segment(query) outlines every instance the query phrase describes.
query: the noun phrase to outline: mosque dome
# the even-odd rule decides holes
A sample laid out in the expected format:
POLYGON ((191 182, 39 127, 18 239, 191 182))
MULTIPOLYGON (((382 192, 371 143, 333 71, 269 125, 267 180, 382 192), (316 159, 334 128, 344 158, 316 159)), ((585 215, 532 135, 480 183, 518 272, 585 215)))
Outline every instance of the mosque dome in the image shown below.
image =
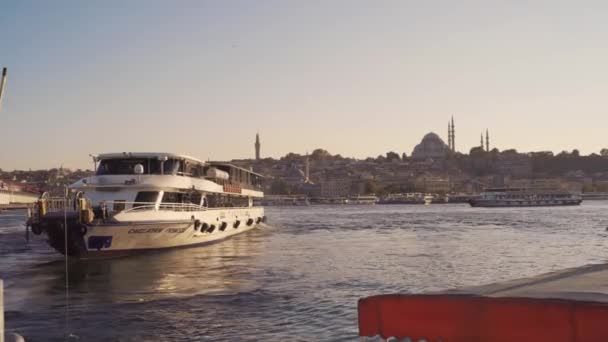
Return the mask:
POLYGON ((294 164, 292 164, 286 171, 284 176, 284 180, 288 183, 293 184, 297 184, 305 181, 305 173, 294 164))
POLYGON ((439 136, 435 132, 430 132, 425 135, 420 143, 416 145, 411 156, 415 159, 425 159, 430 158, 435 159, 440 158, 444 158, 449 150, 449 148, 439 136))

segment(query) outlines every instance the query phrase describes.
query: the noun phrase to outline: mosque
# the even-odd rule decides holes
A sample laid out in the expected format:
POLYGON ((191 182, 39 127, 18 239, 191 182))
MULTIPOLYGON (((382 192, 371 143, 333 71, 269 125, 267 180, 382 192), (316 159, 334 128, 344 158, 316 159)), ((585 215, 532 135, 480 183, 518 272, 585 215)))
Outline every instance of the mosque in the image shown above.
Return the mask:
POLYGON ((454 120, 452 116, 451 122, 448 122, 448 145, 434 132, 427 133, 419 144, 415 146, 411 157, 418 160, 433 159, 443 159, 451 152, 455 152, 455 139, 454 120))
MULTIPOLYGON (((452 117, 448 124, 448 145, 434 132, 427 133, 419 144, 415 146, 412 154, 412 158, 417 160, 436 159, 444 159, 451 153, 456 152, 455 143, 455 131, 454 118, 452 117)), ((485 143, 484 147, 483 133, 481 139, 481 148, 486 151, 490 151, 489 133, 486 129, 485 143)))

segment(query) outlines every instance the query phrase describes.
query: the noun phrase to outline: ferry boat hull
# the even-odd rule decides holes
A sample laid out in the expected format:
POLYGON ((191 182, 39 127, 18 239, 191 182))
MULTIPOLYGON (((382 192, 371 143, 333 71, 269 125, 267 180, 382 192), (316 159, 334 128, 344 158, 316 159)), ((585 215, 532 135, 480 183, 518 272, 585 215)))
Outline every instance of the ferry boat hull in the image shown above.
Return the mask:
POLYGON ((580 205, 582 201, 582 196, 562 191, 537 189, 519 188, 487 188, 480 195, 469 200, 469 204, 473 207, 532 207, 555 206, 569 206, 580 205))
POLYGON ((536 207, 559 206, 575 206, 581 204, 582 200, 578 199, 566 200, 550 200, 508 201, 485 200, 483 199, 470 199, 469 204, 473 207, 536 207))
POLYGON ((265 222, 264 209, 260 207, 251 208, 185 213, 191 216, 182 220, 166 221, 97 222, 90 224, 81 223, 78 216, 73 214, 66 216, 59 214, 48 217, 33 229, 48 236, 49 245, 60 253, 81 259, 93 259, 117 257, 174 248, 199 246, 219 242, 238 234, 243 233, 261 225, 265 222), (67 236, 64 228, 66 221, 68 226, 67 236))

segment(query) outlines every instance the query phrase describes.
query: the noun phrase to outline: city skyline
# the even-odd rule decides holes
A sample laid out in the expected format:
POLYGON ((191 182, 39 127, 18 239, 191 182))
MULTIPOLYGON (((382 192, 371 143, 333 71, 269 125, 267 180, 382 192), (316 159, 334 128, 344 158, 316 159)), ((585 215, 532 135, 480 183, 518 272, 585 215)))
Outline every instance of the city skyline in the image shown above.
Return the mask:
POLYGON ((61 1, 51 4, 42 2, 1 4, 0 29, 4 34, 0 67, 8 67, 8 80, 1 112, 0 169, 32 169, 56 167, 91 168, 89 154, 119 151, 167 151, 191 155, 205 160, 253 158, 252 138, 258 129, 263 143, 261 157, 281 157, 285 154, 323 148, 334 154, 363 159, 392 151, 409 154, 424 135, 435 131, 446 143, 445 122, 453 115, 457 121, 457 151, 465 153, 479 144, 479 133, 490 129, 493 149, 515 148, 520 152, 578 150, 583 154, 597 153, 607 146, 604 128, 608 122, 603 98, 608 89, 606 60, 608 50, 602 45, 608 26, 604 19, 608 11, 606 4, 580 6, 569 3, 506 4, 431 2, 424 4, 388 1, 375 3, 349 1, 326 3, 264 1, 260 2, 183 2, 179 8, 158 2, 86 4, 61 1))

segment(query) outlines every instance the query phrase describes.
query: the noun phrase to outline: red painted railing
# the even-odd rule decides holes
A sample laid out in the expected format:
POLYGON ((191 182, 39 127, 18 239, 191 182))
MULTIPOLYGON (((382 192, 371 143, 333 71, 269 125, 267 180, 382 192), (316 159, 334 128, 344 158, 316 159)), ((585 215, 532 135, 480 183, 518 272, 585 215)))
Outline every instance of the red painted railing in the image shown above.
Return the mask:
POLYGON ((240 185, 236 184, 231 184, 227 183, 223 185, 223 191, 226 192, 234 193, 238 193, 240 194, 242 190, 240 185))
POLYGON ((401 339, 408 338, 412 341, 443 342, 491 342, 539 341, 566 342, 608 341, 608 305, 601 303, 551 299, 509 298, 495 298, 459 295, 382 295, 360 299, 358 304, 359 324, 359 335, 363 337, 379 336, 383 338, 395 337, 401 339))

